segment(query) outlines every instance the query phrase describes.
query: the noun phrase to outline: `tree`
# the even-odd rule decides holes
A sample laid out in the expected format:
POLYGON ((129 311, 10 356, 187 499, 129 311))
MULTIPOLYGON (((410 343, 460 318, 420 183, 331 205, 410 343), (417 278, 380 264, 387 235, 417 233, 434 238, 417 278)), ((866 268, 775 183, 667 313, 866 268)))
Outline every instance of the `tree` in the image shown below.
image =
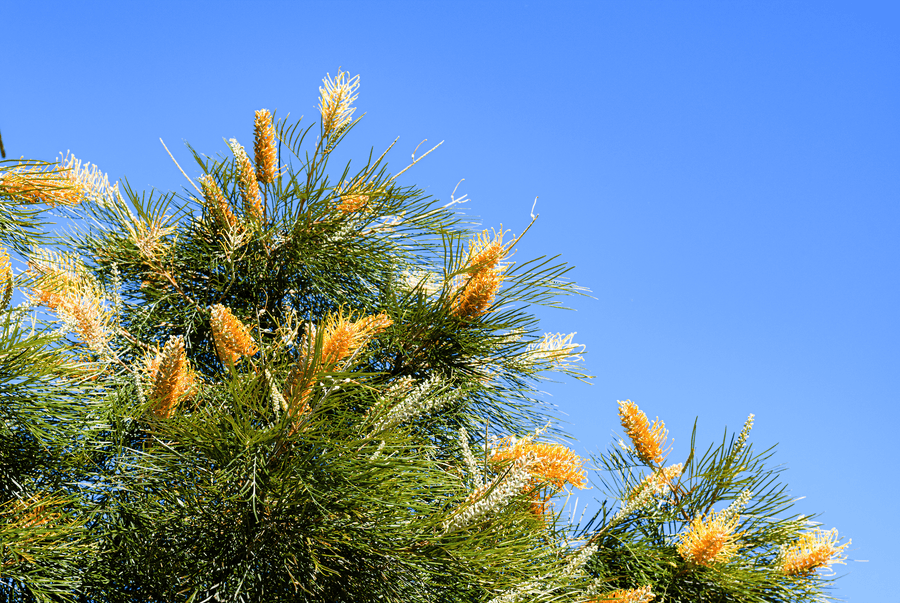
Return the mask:
POLYGON ((100 171, 69 157, 55 164, 6 163, 0 185, 6 241, 28 256, 29 269, 16 280, 29 291, 26 304, 6 312, 4 367, 7 375, 3 467, 6 474, 3 582, 8 598, 97 601, 578 601, 813 600, 828 584, 818 570, 839 561, 843 547, 835 533, 809 531, 809 515, 791 515, 777 472, 764 467, 772 451, 755 453, 748 439, 750 426, 701 455, 694 450, 683 464, 666 465, 665 428, 627 400, 619 407, 628 440, 594 459, 609 497, 598 514, 583 525, 570 524, 553 505, 560 495, 586 484, 585 461, 565 446, 535 388, 550 370, 581 377, 581 347, 563 334, 540 336, 531 305, 560 306, 560 297, 584 291, 564 278, 569 267, 545 257, 513 263, 510 257, 519 238, 504 231, 469 233, 452 209, 399 182, 382 155, 370 154, 361 168, 332 170, 328 160, 352 129, 358 79, 341 72, 320 89, 321 122, 308 128, 256 112, 254 159, 232 138, 229 156, 211 159, 191 150, 202 174, 181 193, 147 194, 110 184, 100 171), (50 247, 31 249, 35 202, 53 205, 76 225, 50 247), (39 316, 34 336, 21 327, 26 316, 39 316))

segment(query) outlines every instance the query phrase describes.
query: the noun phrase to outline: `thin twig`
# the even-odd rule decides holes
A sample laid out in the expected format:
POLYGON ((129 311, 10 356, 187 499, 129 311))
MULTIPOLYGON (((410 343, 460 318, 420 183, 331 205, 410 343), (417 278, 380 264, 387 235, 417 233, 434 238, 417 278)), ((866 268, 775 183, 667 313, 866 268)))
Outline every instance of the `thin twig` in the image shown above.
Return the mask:
POLYGON ((200 188, 195 184, 193 182, 187 175, 178 163, 172 154, 166 146, 163 140, 160 137, 160 141, 166 150, 170 157, 184 176, 188 180, 198 193, 202 196, 203 194, 200 188))
POLYGON ((408 166, 392 177, 391 181, 395 180, 398 177, 417 163, 429 154, 440 146, 445 141, 442 141, 436 145, 428 151, 421 156, 420 158, 416 159, 408 166))

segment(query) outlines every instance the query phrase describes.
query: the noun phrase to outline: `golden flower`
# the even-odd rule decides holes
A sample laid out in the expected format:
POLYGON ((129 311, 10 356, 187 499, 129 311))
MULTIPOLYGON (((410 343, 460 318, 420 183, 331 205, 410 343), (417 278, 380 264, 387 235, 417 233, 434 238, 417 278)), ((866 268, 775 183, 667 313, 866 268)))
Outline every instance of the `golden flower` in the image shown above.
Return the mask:
POLYGON ((243 356, 253 356, 259 349, 246 326, 232 314, 229 309, 219 303, 211 307, 211 329, 215 346, 221 360, 229 365, 233 365, 243 356))
POLYGON ((387 315, 381 314, 365 317, 356 322, 352 321, 340 314, 330 316, 326 323, 322 349, 321 364, 327 369, 332 367, 342 360, 350 356, 364 345, 374 336, 389 327, 393 322, 387 315))
POLYGON ((77 179, 70 169, 55 166, 48 168, 41 166, 31 165, 17 168, 6 173, 0 181, 0 193, 10 196, 15 201, 25 203, 44 203, 50 206, 55 206, 59 205, 70 206, 78 205, 84 198, 87 192, 85 188, 77 179))
POLYGON ((509 248, 502 243, 503 233, 502 229, 492 240, 489 233, 486 229, 470 243, 468 264, 470 271, 468 279, 462 287, 462 291, 453 298, 451 313, 460 318, 469 319, 475 318, 485 313, 493 301, 500 286, 506 266, 499 266, 500 261, 507 255, 509 248))
POLYGON ((243 146, 238 143, 236 139, 232 138, 229 143, 236 160, 237 178, 238 185, 244 204, 244 213, 251 221, 260 222, 263 218, 262 198, 259 188, 255 172, 243 146))
POLYGON ((843 549, 849 545, 851 541, 838 545, 838 533, 836 529, 828 530, 815 530, 801 535, 799 539, 790 545, 782 546, 780 557, 782 571, 788 575, 809 575, 819 568, 827 568, 836 563, 843 563, 846 558, 841 556, 843 549))
POLYGON ((668 451, 664 450, 668 433, 663 422, 657 418, 651 427, 645 414, 639 409, 637 405, 629 400, 618 402, 621 424, 634 445, 638 457, 646 463, 660 465, 666 458, 668 451))
POLYGON ((157 419, 167 419, 173 415, 179 403, 193 395, 196 380, 185 353, 183 336, 169 338, 162 351, 147 357, 145 361, 145 371, 152 386, 150 411, 157 419))
POLYGON ((14 284, 9 254, 1 245, 0 247, 0 280, 3 284, 3 288, 2 299, 0 299, 0 310, 5 309, 11 300, 14 284))
POLYGON ((583 460, 572 450, 562 445, 550 443, 534 443, 529 437, 518 440, 504 438, 494 449, 490 461, 499 462, 521 459, 530 459, 530 469, 531 475, 541 482, 550 484, 559 489, 563 488, 567 483, 579 488, 584 488, 587 481, 583 460))
POLYGON ((350 122, 355 109, 351 105, 357 98, 356 91, 359 85, 359 75, 348 79, 349 74, 340 70, 333 80, 328 73, 323 80, 324 87, 320 87, 320 99, 319 108, 321 115, 323 129, 326 135, 343 130, 350 122))
POLYGON ((109 339, 108 314, 103 307, 103 293, 99 286, 87 276, 86 270, 80 261, 45 250, 37 250, 29 263, 29 270, 37 276, 29 297, 32 303, 46 306, 56 312, 62 322, 65 330, 75 331, 83 342, 91 349, 100 354, 105 348, 109 339))
POLYGON ((599 603, 601 601, 616 601, 624 603, 648 603, 655 598, 651 585, 647 585, 638 589, 618 590, 606 593, 599 599, 595 599, 594 602, 599 603))
POLYGON ((231 210, 230 206, 219 187, 212 176, 207 174, 199 178, 199 179, 208 210, 214 215, 216 220, 223 226, 230 229, 234 228, 238 226, 238 220, 231 210))
POLYGON ((255 131, 254 150, 256 165, 256 176, 258 181, 264 184, 271 184, 277 175, 277 152, 274 127, 271 114, 268 110, 262 109, 255 112, 255 131))
POLYGON ((735 530, 739 519, 738 515, 724 511, 717 513, 713 512, 705 521, 701 516, 696 516, 687 529, 680 537, 680 541, 677 547, 678 552, 686 561, 700 565, 708 566, 714 563, 723 563, 733 557, 737 549, 735 530))

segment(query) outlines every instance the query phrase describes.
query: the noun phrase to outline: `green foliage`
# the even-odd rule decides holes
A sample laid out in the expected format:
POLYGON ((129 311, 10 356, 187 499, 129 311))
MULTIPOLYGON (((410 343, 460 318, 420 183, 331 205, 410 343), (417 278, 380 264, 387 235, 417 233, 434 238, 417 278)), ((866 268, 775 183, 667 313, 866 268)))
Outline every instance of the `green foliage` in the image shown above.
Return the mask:
POLYGON ((511 263, 507 258, 517 241, 483 233, 476 241, 453 209, 398 181, 383 155, 370 154, 361 167, 331 167, 332 151, 353 132, 350 104, 357 81, 337 77, 322 93, 323 120, 314 143, 307 127, 257 114, 257 149, 266 149, 265 126, 274 129, 279 165, 252 164, 235 140, 231 155, 212 159, 191 150, 202 174, 182 192, 160 195, 111 186, 94 172, 59 166, 66 181, 41 176, 29 184, 0 178, 0 228, 10 246, 24 253, 41 229, 21 204, 81 201, 67 213, 75 228, 52 251, 29 252, 32 266, 24 280, 33 302, 5 313, 0 350, 0 394, 4 396, 2 445, 4 544, 0 583, 8 599, 107 601, 599 601, 615 590, 651 587, 658 601, 812 601, 828 582, 818 574, 788 576, 782 570, 778 547, 795 541, 809 517, 786 515, 791 505, 768 462, 771 451, 755 454, 745 435, 697 456, 693 448, 682 472, 647 495, 639 479, 662 475, 661 462, 643 463, 634 450, 613 449, 595 460, 610 499, 586 525, 574 525, 544 506, 567 488, 581 487, 581 462, 542 428, 553 417, 535 388, 553 370, 581 378, 579 347, 563 336, 541 339, 533 305, 561 306, 560 297, 584 291, 564 278, 569 268, 552 257, 511 263), (678 545, 695 518, 740 497, 751 490, 747 507, 735 511, 734 555, 705 565, 686 558, 678 545), (21 323, 36 320, 34 335, 21 323))

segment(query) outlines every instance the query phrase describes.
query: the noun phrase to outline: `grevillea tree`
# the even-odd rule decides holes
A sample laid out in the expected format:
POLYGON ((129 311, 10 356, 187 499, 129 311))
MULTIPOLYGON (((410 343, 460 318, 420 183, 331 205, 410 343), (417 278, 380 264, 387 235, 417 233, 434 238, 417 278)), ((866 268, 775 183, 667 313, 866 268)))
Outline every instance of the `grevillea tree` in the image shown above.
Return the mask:
POLYGON ((765 467, 772 451, 755 452, 748 438, 751 425, 703 453, 692 440, 688 459, 669 464, 665 429, 629 401, 618 403, 625 439, 588 463, 566 446, 535 386, 552 370, 582 378, 580 347, 564 334, 540 335, 532 305, 558 306, 562 295, 581 293, 554 259, 510 259, 523 232, 468 232, 453 205, 428 198, 389 169, 386 152, 368 155, 359 165, 330 166, 334 149, 351 132, 358 79, 340 73, 320 88, 321 121, 308 127, 256 112, 253 158, 232 138, 227 155, 214 159, 193 152, 198 166, 182 192, 160 195, 112 185, 97 169, 69 157, 54 164, 9 162, 2 165, 0 225, 4 239, 28 264, 16 274, 3 262, 2 410, 3 546, 0 585, 8 597, 21 600, 178 601, 812 601, 828 589, 827 569, 843 555, 836 533, 817 531, 807 515, 792 514, 777 472, 765 467), (593 468, 606 499, 593 519, 572 523, 564 495, 587 484, 587 468, 593 468), (37 247, 39 209, 47 205, 71 220, 68 230, 37 247), (22 305, 7 308, 14 284, 27 294, 22 305))

